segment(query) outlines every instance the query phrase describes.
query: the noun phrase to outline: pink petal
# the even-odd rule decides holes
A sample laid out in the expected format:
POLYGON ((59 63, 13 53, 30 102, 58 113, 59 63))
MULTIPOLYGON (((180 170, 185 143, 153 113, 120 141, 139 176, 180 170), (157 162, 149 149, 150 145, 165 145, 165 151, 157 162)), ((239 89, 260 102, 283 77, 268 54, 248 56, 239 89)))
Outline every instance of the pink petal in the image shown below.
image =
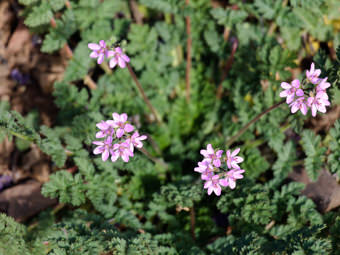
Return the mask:
POLYGON ((122 54, 122 51, 120 47, 116 47, 115 49, 116 53, 121 54, 122 54))
POLYGON ((111 161, 113 162, 117 161, 117 160, 119 157, 119 153, 118 152, 114 152, 111 157, 111 161))
POLYGON ((126 113, 124 113, 120 115, 120 121, 122 122, 126 122, 128 117, 126 113))
POLYGON ((104 60, 104 54, 102 53, 100 54, 99 55, 97 61, 98 64, 101 64, 104 60))
POLYGON ((219 167, 221 166, 221 161, 219 159, 215 159, 213 162, 214 166, 219 167))
POLYGON ((120 57, 118 59, 118 64, 121 68, 125 68, 126 66, 126 64, 124 60, 120 57))
POLYGON ((307 104, 302 104, 302 105, 301 109, 300 109, 303 115, 306 115, 308 111, 308 109, 306 105, 307 104))
POLYGON ((288 91, 286 90, 282 91, 281 91, 279 96, 282 97, 287 97, 288 95, 288 91))
POLYGON ((117 64, 117 59, 116 58, 112 58, 109 63, 110 68, 113 69, 117 64))
POLYGON ((296 95, 302 97, 300 96, 304 96, 304 93, 302 89, 298 89, 296 92, 296 95))
POLYGON ((292 86, 296 88, 299 88, 300 86, 300 81, 297 79, 296 79, 292 81, 292 86))
POLYGON ((281 85, 282 88, 286 89, 290 89, 291 87, 291 85, 290 84, 286 82, 282 82, 281 85))
POLYGON ((133 131, 134 130, 134 126, 130 124, 126 124, 124 128, 125 132, 129 132, 128 133, 133 131))
POLYGON ((298 111, 299 109, 299 108, 296 103, 294 103, 291 108, 291 113, 294 113, 298 111))
POLYGON ((236 187, 236 183, 235 180, 231 179, 229 179, 229 186, 232 190, 233 189, 236 187))
POLYGON ((288 95, 286 99, 286 103, 289 104, 292 102, 293 102, 294 98, 294 94, 290 95, 288 95))
POLYGON ((224 178, 226 179, 221 179, 219 182, 219 184, 225 187, 229 186, 228 178, 224 178))
POLYGON ((213 190, 213 187, 211 185, 208 189, 208 195, 212 195, 211 194, 213 190))
POLYGON ((99 43, 99 45, 103 48, 107 47, 106 46, 106 44, 104 40, 101 40, 99 43))
POLYGON ((120 121, 120 115, 119 114, 115 112, 115 113, 112 114, 114 121, 116 122, 120 121))
POLYGON ((243 162, 243 158, 238 156, 237 156, 233 159, 235 159, 236 163, 240 163, 243 162))
POLYGON ((101 121, 101 122, 96 124, 96 125, 98 128, 103 130, 104 129, 110 128, 109 127, 109 126, 105 121, 101 121))
POLYGON ((95 155, 103 153, 104 147, 100 146, 98 147, 96 147, 93 152, 95 155))
POLYGON ((313 73, 315 69, 315 66, 313 62, 312 62, 310 70, 311 73, 313 73))
POLYGON ((117 138, 119 138, 123 136, 124 134, 124 129, 120 128, 118 130, 117 128, 116 134, 117 138))
POLYGON ((102 138, 106 136, 104 133, 105 132, 100 131, 96 133, 96 138, 102 138))
POLYGON ((237 155, 239 153, 240 149, 241 148, 238 148, 234 150, 231 155, 233 157, 237 155))
POLYGON ((105 161, 108 159, 109 155, 109 151, 108 150, 104 150, 104 151, 102 155, 102 160, 105 161))
POLYGON ((121 56, 125 62, 128 62, 126 63, 130 62, 130 58, 126 55, 125 54, 121 55, 121 56))
POLYGON ((214 154, 214 149, 213 149, 211 144, 208 144, 207 147, 207 152, 210 154, 214 154))
POLYGON ((100 141, 93 141, 92 144, 99 145, 100 146, 104 145, 104 142, 100 141))
POLYGON ((217 196, 220 196, 221 194, 221 188, 222 187, 218 186, 214 188, 214 191, 217 196))
POLYGON ((315 118, 317 111, 317 109, 314 103, 311 108, 313 118, 314 116, 315 118))
POLYGON ((90 58, 98 58, 98 53, 94 51, 90 54, 90 58))
POLYGON ((92 50, 100 50, 101 47, 99 47, 101 46, 95 43, 89 43, 88 45, 88 49, 89 48, 92 50))

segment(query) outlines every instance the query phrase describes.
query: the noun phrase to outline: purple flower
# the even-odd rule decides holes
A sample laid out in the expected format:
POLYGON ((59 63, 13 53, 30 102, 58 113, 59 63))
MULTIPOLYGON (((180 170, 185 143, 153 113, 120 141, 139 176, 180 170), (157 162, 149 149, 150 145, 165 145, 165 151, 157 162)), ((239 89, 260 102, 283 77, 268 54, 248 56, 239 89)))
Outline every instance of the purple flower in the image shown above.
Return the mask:
POLYGON ((198 167, 195 168, 194 171, 201 173, 201 179, 203 180, 207 180, 211 179, 211 178, 214 174, 214 169, 212 165, 211 164, 211 159, 204 159, 202 162, 198 162, 198 167))
POLYGON ((303 90, 301 89, 300 88, 300 82, 298 79, 294 79, 291 84, 284 82, 281 83, 281 87, 285 90, 280 93, 280 97, 286 97, 286 103, 289 104, 294 100, 295 95, 299 96, 303 96, 304 94, 303 90))
POLYGON ((238 179, 242 179, 243 177, 242 173, 243 173, 246 171, 242 169, 232 169, 226 173, 226 177, 224 179, 220 180, 220 184, 223 186, 227 187, 228 186, 232 189, 234 189, 236 186, 236 180, 238 179))
POLYGON ((147 136, 145 135, 140 136, 137 130, 128 140, 127 142, 130 144, 130 149, 133 153, 134 149, 134 147, 141 148, 143 147, 143 143, 140 141, 147 139, 147 136))
POLYGON ((4 175, 0 176, 0 191, 4 188, 10 186, 12 182, 12 177, 8 175, 4 175))
POLYGON ((321 74, 321 70, 320 69, 316 69, 315 71, 315 68, 314 63, 311 64, 311 69, 308 71, 307 69, 306 74, 307 80, 314 84, 317 84, 319 81, 319 75, 321 74))
POLYGON ((317 93, 315 97, 309 97, 308 100, 308 106, 311 107, 312 115, 314 118, 316 115, 317 111, 324 113, 326 112, 326 106, 329 106, 330 104, 329 100, 328 102, 328 97, 327 93, 321 91, 317 93))
POLYGON ((319 84, 317 85, 316 90, 317 93, 321 92, 326 93, 326 89, 330 87, 332 85, 328 82, 327 81, 328 77, 327 77, 323 79, 322 78, 319 84))
POLYGON ((105 161, 107 160, 110 154, 110 151, 112 147, 112 143, 113 139, 110 135, 108 138, 103 141, 96 141, 92 142, 93 144, 98 145, 94 150, 93 152, 95 155, 100 154, 102 154, 102 160, 105 161))
POLYGON ((241 168, 237 164, 243 162, 243 158, 235 155, 239 154, 240 148, 236 148, 232 153, 229 149, 226 153, 227 158, 226 161, 227 165, 229 169, 234 168, 241 168))
POLYGON ((306 115, 308 111, 307 103, 305 98, 303 97, 301 97, 297 99, 292 103, 290 105, 291 109, 291 113, 294 113, 298 111, 299 109, 303 115, 306 115))
POLYGON ((128 114, 124 113, 120 115, 117 113, 113 113, 112 116, 113 116, 113 120, 111 120, 107 121, 108 124, 113 126, 115 128, 119 128, 116 130, 116 134, 117 138, 119 138, 123 136, 126 131, 128 133, 133 131, 134 129, 134 128, 131 124, 127 123, 127 115, 128 114))
POLYGON ((221 162, 220 160, 222 153, 223 155, 223 150, 219 150, 215 153, 214 149, 213 149, 211 144, 208 144, 206 150, 201 149, 200 154, 204 156, 205 158, 210 159, 213 161, 213 165, 217 167, 219 167, 221 166, 221 162))
POLYGON ((129 161, 129 157, 133 157, 133 151, 130 150, 130 145, 126 142, 125 142, 118 144, 114 144, 112 149, 111 150, 111 158, 112 162, 114 162, 120 157, 122 158, 124 162, 128 162, 129 161))
POLYGON ((110 68, 114 68, 117 64, 122 68, 124 68, 126 67, 126 63, 130 62, 130 60, 128 56, 121 51, 123 50, 119 47, 116 47, 113 51, 109 51, 109 57, 113 57, 110 60, 109 64, 110 68))
POLYGON ((108 121, 102 121, 99 123, 95 125, 100 129, 100 131, 96 133, 96 138, 105 138, 107 136, 113 136, 114 134, 114 130, 113 126, 108 123, 106 122, 108 121))
POLYGON ((98 43, 100 44, 93 43, 89 43, 88 46, 92 51, 90 55, 90 58, 97 58, 97 63, 100 64, 103 62, 105 57, 108 58, 109 56, 109 52, 107 48, 106 44, 104 40, 102 40, 98 43))
POLYGON ((206 181, 204 185, 204 189, 208 189, 208 195, 209 195, 213 192, 218 196, 220 196, 221 192, 221 188, 220 185, 221 180, 219 180, 219 175, 214 175, 210 180, 206 181))

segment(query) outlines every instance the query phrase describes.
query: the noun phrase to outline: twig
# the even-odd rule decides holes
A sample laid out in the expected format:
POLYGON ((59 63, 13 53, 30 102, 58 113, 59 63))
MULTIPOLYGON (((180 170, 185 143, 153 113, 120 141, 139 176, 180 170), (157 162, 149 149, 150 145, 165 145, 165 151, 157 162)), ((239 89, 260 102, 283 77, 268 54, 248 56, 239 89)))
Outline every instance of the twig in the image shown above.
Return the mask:
MULTIPOLYGON (((191 49, 192 45, 191 30, 191 21, 189 16, 186 16, 186 23, 187 41, 187 50, 186 75, 186 98, 188 103, 190 102, 191 86, 190 81, 191 63, 191 49)), ((186 0, 186 5, 188 6, 190 0, 186 0)))
MULTIPOLYGON (((97 85, 92 79, 89 75, 85 75, 84 79, 84 84, 88 86, 91 89, 96 89, 97 87, 97 85)), ((73 53, 67 42, 66 42, 63 48, 65 52, 68 59, 70 59, 73 57, 73 53)), ((51 23, 52 28, 56 28, 57 26, 57 24, 53 16, 50 20, 50 25, 51 23)), ((69 2, 70 1, 66 1, 65 3, 67 7, 67 8, 71 9, 72 8, 69 2)))
POLYGON ((128 1, 130 12, 130 13, 136 23, 137 24, 142 25, 143 23, 143 15, 139 12, 138 7, 138 5, 135 0, 130 0, 128 1))
POLYGON ((139 150, 148 158, 155 163, 161 165, 166 169, 168 169, 168 165, 163 161, 159 159, 154 157, 144 148, 140 148, 139 150))
POLYGON ((231 38, 233 39, 232 44, 232 50, 230 55, 227 61, 226 66, 223 73, 221 81, 219 85, 216 93, 216 97, 217 99, 221 99, 222 98, 223 90, 223 82, 226 78, 232 66, 234 60, 234 56, 236 52, 238 45, 238 41, 235 37, 235 39, 231 38))
POLYGON ((255 118, 250 121, 243 127, 239 130, 237 134, 230 138, 229 141, 226 142, 226 147, 230 147, 247 129, 254 123, 258 121, 260 118, 274 109, 279 107, 279 106, 285 102, 285 100, 284 100, 280 102, 275 104, 262 112, 255 117, 255 118))
POLYGON ((147 97, 140 83, 137 78, 137 77, 129 63, 127 63, 127 67, 130 73, 130 74, 134 81, 138 89, 141 94, 143 99, 151 111, 154 116, 154 117, 159 124, 161 124, 161 121, 157 113, 157 112, 147 97))

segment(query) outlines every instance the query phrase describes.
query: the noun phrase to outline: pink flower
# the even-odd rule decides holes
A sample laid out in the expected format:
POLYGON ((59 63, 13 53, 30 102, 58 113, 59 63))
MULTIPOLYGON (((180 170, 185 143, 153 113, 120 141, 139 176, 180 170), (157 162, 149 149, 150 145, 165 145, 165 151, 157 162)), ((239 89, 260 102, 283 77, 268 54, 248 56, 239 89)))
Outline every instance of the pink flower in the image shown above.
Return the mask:
POLYGON ((236 148, 232 153, 229 149, 226 153, 227 159, 226 157, 226 162, 229 169, 232 168, 241 168, 237 164, 243 162, 243 158, 235 155, 239 154, 240 148, 236 148))
POLYGON ((147 139, 147 136, 145 135, 139 136, 139 134, 137 130, 128 140, 127 142, 130 144, 130 149, 133 153, 134 149, 134 147, 141 148, 143 147, 143 145, 141 141, 147 139))
POLYGON ((236 180, 238 179, 242 179, 243 177, 242 173, 243 173, 246 171, 242 169, 232 169, 226 173, 226 177, 224 179, 220 180, 220 184, 223 186, 227 187, 228 186, 232 189, 234 189, 236 186, 236 180))
POLYGON ((280 86, 284 89, 286 89, 280 93, 280 97, 286 97, 286 103, 289 104, 294 100, 295 95, 298 96, 303 96, 304 94, 303 90, 299 88, 300 86, 300 81, 297 79, 296 79, 292 81, 291 86, 290 84, 286 82, 282 82, 280 86))
POLYGON ((111 136, 108 137, 108 138, 103 141, 96 141, 92 142, 93 144, 98 145, 94 150, 93 153, 97 155, 98 154, 102 154, 102 160, 105 161, 108 159, 110 152, 110 151, 112 147, 112 142, 113 140, 111 136))
POLYGON ((198 162, 198 167, 195 168, 194 171, 201 173, 201 179, 203 180, 207 180, 211 179, 211 178, 214 174, 214 169, 212 165, 211 164, 211 159, 204 159, 202 162, 198 162))
POLYGON ((291 109, 291 113, 294 113, 298 111, 299 109, 303 115, 306 115, 308 111, 307 103, 304 97, 301 97, 299 98, 292 103, 290 105, 291 109))
POLYGON ((215 153, 214 149, 213 149, 211 144, 208 144, 207 146, 207 150, 202 150, 201 149, 200 154, 204 156, 205 158, 210 159, 213 161, 213 165, 217 167, 219 167, 221 166, 221 162, 220 159, 223 152, 223 150, 219 150, 215 153))
POLYGON ((326 93, 326 89, 330 87, 332 85, 328 82, 327 81, 328 77, 325 78, 320 80, 322 81, 317 85, 316 90, 317 93, 320 92, 326 93))
POLYGON ((312 115, 314 118, 316 115, 317 111, 324 113, 326 112, 326 106, 330 106, 330 102, 328 100, 328 95, 324 92, 321 91, 317 93, 315 97, 309 97, 308 100, 308 106, 311 107, 312 115))
POLYGON ((109 52, 109 57, 112 57, 109 63, 110 68, 114 68, 117 64, 122 68, 124 68, 126 67, 126 63, 130 62, 130 60, 128 56, 121 51, 123 50, 119 47, 116 47, 114 50, 109 52))
POLYGON ((96 133, 96 138, 103 138, 107 136, 113 136, 114 134, 114 130, 112 126, 105 121, 102 121, 99 123, 95 125, 100 129, 100 131, 96 133))
POLYGON ((129 161, 129 157, 133 157, 133 153, 130 149, 130 145, 128 143, 124 142, 119 144, 114 144, 112 149, 111 150, 111 158, 112 162, 114 162, 120 157, 122 158, 124 162, 128 162, 129 161))
POLYGON ((111 120, 107 121, 108 124, 113 126, 115 128, 119 128, 116 130, 116 134, 117 138, 119 138, 123 136, 126 131, 128 133, 133 131, 134 129, 134 128, 131 124, 127 123, 127 115, 128 114, 124 113, 120 115, 117 113, 113 113, 112 116, 113 116, 113 120, 111 120))
POLYGON ((91 55, 90 53, 90 58, 98 58, 97 61, 98 64, 100 64, 103 62, 104 58, 109 56, 109 52, 106 46, 106 44, 104 40, 102 40, 98 43, 100 44, 93 43, 89 43, 88 46, 92 51, 91 55))
POLYGON ((321 74, 321 70, 319 69, 317 69, 315 70, 314 62, 313 64, 312 62, 310 71, 307 70, 306 73, 307 80, 314 84, 317 84, 319 80, 319 75, 321 74))
POLYGON ((219 175, 214 175, 210 180, 206 181, 204 185, 204 189, 208 189, 208 195, 210 195, 214 190, 214 193, 218 196, 220 196, 221 192, 220 182, 219 177, 219 175))

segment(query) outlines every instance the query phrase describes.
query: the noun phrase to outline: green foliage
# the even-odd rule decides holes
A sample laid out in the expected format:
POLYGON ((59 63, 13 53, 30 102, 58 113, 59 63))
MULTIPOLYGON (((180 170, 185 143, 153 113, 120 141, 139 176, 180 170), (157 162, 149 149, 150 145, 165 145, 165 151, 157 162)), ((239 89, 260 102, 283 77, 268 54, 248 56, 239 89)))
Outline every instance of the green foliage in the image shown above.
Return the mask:
POLYGON ((305 130, 302 135, 302 139, 301 142, 307 157, 306 156, 305 163, 305 167, 310 178, 315 181, 316 180, 323 165, 323 160, 324 162, 325 156, 326 148, 321 146, 321 137, 308 130, 305 130))
POLYGON ((337 174, 340 178, 340 121, 338 120, 334 123, 334 127, 330 130, 330 138, 329 147, 331 151, 331 154, 329 154, 328 159, 329 166, 332 173, 337 174))
POLYGON ((24 116, 12 111, 8 102, 0 102, 0 140, 7 136, 15 140, 16 148, 25 152, 33 142, 50 157, 52 173, 42 189, 43 194, 65 204, 62 210, 45 211, 28 229, 3 216, 0 217, 0 252, 11 255, 12 250, 3 250, 10 244, 15 254, 190 254, 335 254, 339 248, 339 224, 338 209, 326 214, 319 214, 313 201, 301 195, 304 184, 289 181, 288 177, 295 167, 300 169, 302 160, 310 178, 315 181, 322 168, 340 176, 339 166, 340 122, 336 122, 330 131, 322 130, 318 135, 307 129, 309 115, 291 114, 288 106, 284 104, 259 119, 229 148, 224 145, 250 120, 279 101, 280 83, 303 75, 296 71, 306 66, 319 48, 313 60, 332 84, 330 97, 332 105, 336 105, 340 78, 340 46, 336 50, 337 60, 327 53, 339 44, 338 12, 339 5, 337 0, 272 1, 268 0, 243 1, 229 0, 228 6, 212 8, 212 0, 190 1, 188 6, 183 0, 136 0, 138 11, 142 17, 142 24, 135 24, 129 1, 71 0, 71 8, 66 8, 64 0, 19 0, 25 7, 22 13, 26 25, 44 38, 40 51, 54 54, 67 43, 74 54, 68 61, 63 79, 54 83, 53 102, 58 109, 52 127, 40 126, 39 111, 25 111, 24 116), (103 161, 93 154, 96 125, 101 120, 111 118, 113 112, 126 112, 140 132, 149 135, 144 147, 150 158, 136 150, 130 163, 103 161), (221 197, 208 196, 199 175, 192 170, 202 158, 199 153, 210 142, 215 148, 232 149, 240 147, 245 178, 238 181, 236 189, 223 189, 221 197), (156 124, 126 69, 113 69, 112 73, 89 57, 88 43, 102 41, 119 42, 131 59, 131 64, 148 97, 161 116, 163 124, 156 124), (186 98, 186 64, 187 42, 186 17, 190 17, 192 45, 191 90, 190 103, 186 98), (97 84, 97 90, 86 87, 89 77, 97 84), (231 62, 231 51, 237 40, 237 49, 231 62), (49 25, 53 16, 57 27, 49 25))

